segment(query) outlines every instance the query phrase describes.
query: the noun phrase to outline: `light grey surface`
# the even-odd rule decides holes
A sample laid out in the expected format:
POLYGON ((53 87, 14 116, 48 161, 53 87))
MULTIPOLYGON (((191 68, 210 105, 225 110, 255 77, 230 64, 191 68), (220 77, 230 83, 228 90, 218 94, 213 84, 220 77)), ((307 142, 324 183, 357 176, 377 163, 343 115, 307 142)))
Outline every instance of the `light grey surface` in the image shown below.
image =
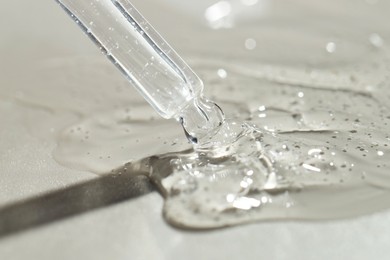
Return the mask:
MULTIPOLYGON (((161 216, 162 198, 155 192, 140 197, 126 199, 118 203, 107 204, 91 210, 75 210, 71 216, 51 220, 29 229, 23 229, 0 238, 0 259, 371 259, 388 259, 389 255, 390 211, 354 219, 324 222, 300 222, 288 221, 259 223, 237 227, 206 232, 193 232, 178 230, 167 225, 161 216)), ((73 185, 95 180, 96 176, 86 172, 68 169, 57 164, 51 157, 51 152, 55 145, 55 133, 61 125, 75 119, 74 115, 64 114, 62 118, 55 119, 44 111, 16 110, 14 103, 9 100, 7 94, 16 91, 23 78, 23 70, 28 70, 33 61, 56 57, 84 55, 99 55, 97 50, 55 3, 54 0, 34 1, 7 1, 0 9, 0 69, 0 117, 2 121, 0 131, 0 206, 5 207, 26 199, 33 200, 36 196, 69 190, 73 185), (33 135, 25 124, 21 124, 21 119, 33 122, 38 118, 42 123, 39 136, 33 135)), ((144 1, 138 0, 133 2, 152 21, 166 20, 167 25, 173 20, 172 16, 165 19, 160 9, 151 7, 154 2, 164 6, 162 1, 144 1)), ((186 36, 174 37, 175 32, 160 24, 156 27, 165 33, 176 46, 186 36)))

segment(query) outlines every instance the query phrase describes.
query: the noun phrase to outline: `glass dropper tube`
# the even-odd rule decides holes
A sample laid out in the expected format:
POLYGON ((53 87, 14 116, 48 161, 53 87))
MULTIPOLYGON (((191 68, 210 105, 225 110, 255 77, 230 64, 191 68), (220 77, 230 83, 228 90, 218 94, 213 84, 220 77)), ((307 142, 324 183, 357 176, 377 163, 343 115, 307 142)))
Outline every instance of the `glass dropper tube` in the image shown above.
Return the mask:
POLYGON ((200 79, 184 61, 134 7, 128 0, 56 0, 81 28, 97 45, 126 77, 152 107, 164 118, 175 118, 181 122, 189 139, 196 143, 200 138, 220 125, 223 120, 223 114, 220 108, 214 103, 202 97, 203 84, 200 79))

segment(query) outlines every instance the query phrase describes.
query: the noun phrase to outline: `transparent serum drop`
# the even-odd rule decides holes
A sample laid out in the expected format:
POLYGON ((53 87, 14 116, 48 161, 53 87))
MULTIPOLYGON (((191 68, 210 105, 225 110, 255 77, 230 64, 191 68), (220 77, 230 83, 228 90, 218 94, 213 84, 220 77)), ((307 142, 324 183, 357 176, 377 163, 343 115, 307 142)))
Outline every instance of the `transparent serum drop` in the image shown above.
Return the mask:
POLYGON ((215 134, 223 124, 225 119, 224 114, 222 110, 216 103, 212 102, 201 96, 200 98, 196 98, 185 107, 180 113, 179 121, 182 126, 186 136, 187 136, 188 140, 196 146, 202 147, 209 144, 204 140, 215 134))

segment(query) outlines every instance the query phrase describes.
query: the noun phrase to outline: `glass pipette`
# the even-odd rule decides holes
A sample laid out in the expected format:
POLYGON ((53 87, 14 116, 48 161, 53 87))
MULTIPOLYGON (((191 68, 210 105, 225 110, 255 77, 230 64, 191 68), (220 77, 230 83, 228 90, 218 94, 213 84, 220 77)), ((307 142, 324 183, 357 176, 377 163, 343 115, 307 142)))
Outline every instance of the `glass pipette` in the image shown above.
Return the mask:
POLYGON ((81 28, 97 45, 126 77, 130 82, 163 118, 175 118, 181 122, 188 138, 195 143, 222 124, 224 117, 220 108, 214 103, 204 98, 202 94, 203 84, 201 80, 160 35, 133 6, 129 0, 56 0, 81 28))

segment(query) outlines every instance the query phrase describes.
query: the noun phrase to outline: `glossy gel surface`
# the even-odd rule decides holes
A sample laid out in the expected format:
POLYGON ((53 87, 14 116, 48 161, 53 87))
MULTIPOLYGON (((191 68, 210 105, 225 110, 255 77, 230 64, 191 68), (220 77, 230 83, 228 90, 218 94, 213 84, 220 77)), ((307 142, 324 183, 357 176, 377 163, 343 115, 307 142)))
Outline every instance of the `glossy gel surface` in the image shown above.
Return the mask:
POLYGON ((58 146, 54 152, 55 159, 63 165, 101 174, 128 172, 143 166, 146 174, 156 183, 165 199, 164 215, 169 223, 181 227, 202 229, 234 225, 265 219, 326 219, 356 216, 389 209, 390 178, 388 174, 389 150, 389 81, 390 60, 388 44, 390 33, 383 20, 387 14, 379 4, 343 2, 339 5, 326 3, 279 9, 271 4, 260 6, 260 1, 249 10, 264 10, 264 16, 251 16, 249 11, 240 13, 240 9, 232 9, 221 18, 211 16, 213 10, 224 7, 220 5, 207 10, 206 23, 211 29, 195 31, 194 45, 186 46, 190 65, 197 71, 205 83, 205 95, 216 101, 224 110, 227 121, 211 140, 220 145, 193 150, 177 123, 161 119, 141 100, 124 87, 124 83, 112 75, 109 64, 80 59, 59 60, 46 66, 45 75, 50 71, 54 82, 33 91, 28 89, 17 100, 30 106, 43 108, 58 115, 70 110, 79 115, 79 121, 66 127, 58 137, 58 146), (72 76, 64 79, 58 76, 64 72, 72 76), (98 74, 100 80, 93 79, 98 74))

